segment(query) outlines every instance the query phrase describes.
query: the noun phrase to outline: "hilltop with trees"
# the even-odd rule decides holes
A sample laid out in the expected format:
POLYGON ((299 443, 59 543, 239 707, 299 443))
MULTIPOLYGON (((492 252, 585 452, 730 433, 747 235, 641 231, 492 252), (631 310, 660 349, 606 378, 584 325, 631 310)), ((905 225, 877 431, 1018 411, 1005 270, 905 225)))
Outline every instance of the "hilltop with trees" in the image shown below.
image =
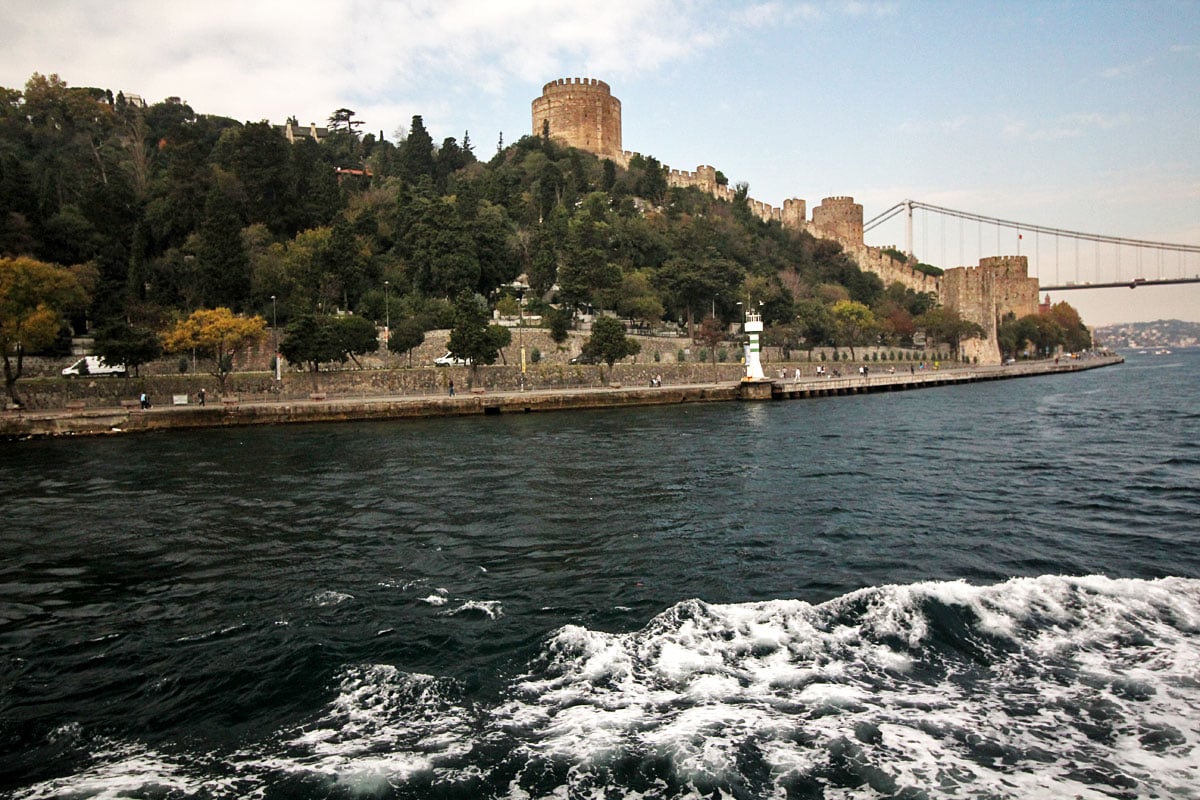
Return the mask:
POLYGON ((540 314, 556 335, 580 309, 601 311, 642 329, 673 322, 695 331, 709 315, 723 328, 740 318, 739 301, 761 302, 767 342, 789 351, 823 345, 908 344, 937 299, 860 271, 836 243, 756 219, 744 201, 748 187, 742 184, 734 202, 721 201, 692 188, 669 188, 660 162, 637 155, 626 169, 540 136, 526 136, 481 158, 468 133, 436 140, 415 115, 402 142, 362 131, 352 109, 333 110, 324 140, 304 136, 290 143, 279 126, 198 113, 177 97, 147 106, 106 89, 71 87, 55 75, 34 74, 23 89, 0 88, 0 262, 22 259, 87 271, 86 300, 73 295, 57 308, 59 332, 42 350, 63 352, 70 335, 103 331, 99 341, 137 353, 156 354, 146 332, 170 332, 200 309, 227 309, 235 315, 272 319, 298 339, 286 350, 314 370, 321 359, 351 359, 362 345, 342 343, 322 318, 347 313, 383 325, 386 302, 392 330, 404 331, 404 342, 421 342, 421 333, 470 318, 475 333, 462 332, 451 349, 484 364, 497 333, 479 329, 478 315, 514 293, 513 282, 524 275, 527 313, 540 314))

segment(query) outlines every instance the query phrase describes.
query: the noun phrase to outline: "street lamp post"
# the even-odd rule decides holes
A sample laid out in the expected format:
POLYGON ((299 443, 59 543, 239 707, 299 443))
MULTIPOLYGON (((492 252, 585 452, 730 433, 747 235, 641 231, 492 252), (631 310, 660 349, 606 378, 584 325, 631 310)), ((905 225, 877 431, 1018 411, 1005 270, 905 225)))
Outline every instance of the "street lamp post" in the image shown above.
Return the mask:
POLYGON ((384 280, 385 290, 385 329, 384 333, 385 355, 385 361, 387 360, 390 349, 390 281, 384 280))
POLYGON ((281 369, 277 339, 277 327, 276 296, 271 294, 270 298, 272 302, 272 331, 273 357, 275 370, 275 381, 281 381, 281 369))
POLYGON ((529 287, 518 279, 511 284, 511 288, 516 292, 518 303, 518 331, 520 355, 521 369, 519 383, 519 387, 522 392, 525 388, 526 364, 526 353, 523 336, 524 323, 523 318, 523 299, 524 293, 529 287))
POLYGON ((523 338, 523 331, 524 327, 523 316, 523 291, 518 289, 519 323, 518 329, 519 331, 519 340, 521 364, 522 384, 522 389, 524 389, 524 376, 526 373, 526 353, 523 338))

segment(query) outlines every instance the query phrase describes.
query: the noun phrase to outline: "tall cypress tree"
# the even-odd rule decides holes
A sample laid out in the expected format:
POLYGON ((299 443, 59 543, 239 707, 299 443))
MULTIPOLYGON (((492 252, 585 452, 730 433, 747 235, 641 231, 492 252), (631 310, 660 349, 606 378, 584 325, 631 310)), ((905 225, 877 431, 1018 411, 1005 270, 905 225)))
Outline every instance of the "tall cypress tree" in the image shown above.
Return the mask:
POLYGON ((217 184, 210 191, 206 200, 204 216, 198 231, 200 240, 197 255, 199 263, 200 296, 207 307, 224 306, 238 311, 243 304, 250 287, 249 258, 241 237, 242 224, 231 198, 217 184))
POLYGON ((432 138, 425 128, 421 115, 414 115, 409 134, 399 149, 399 170, 401 177, 414 184, 419 183, 422 178, 434 178, 435 165, 432 138))

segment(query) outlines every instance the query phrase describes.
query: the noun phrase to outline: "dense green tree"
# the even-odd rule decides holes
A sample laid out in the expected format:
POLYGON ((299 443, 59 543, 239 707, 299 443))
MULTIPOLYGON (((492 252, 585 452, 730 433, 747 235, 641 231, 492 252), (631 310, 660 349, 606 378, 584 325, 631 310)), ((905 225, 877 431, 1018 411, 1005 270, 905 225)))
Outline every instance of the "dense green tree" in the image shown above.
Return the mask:
POLYGON ((413 115, 408 137, 401 143, 397 157, 400 177, 415 184, 426 178, 432 181, 435 174, 435 158, 432 138, 426 129, 421 115, 413 115))
POLYGON ((640 352, 641 347, 638 341, 627 336, 624 327, 619 320, 612 317, 598 317, 593 321, 591 334, 583 346, 582 351, 584 355, 603 361, 611 370, 616 361, 640 352))
POLYGON ((231 178, 235 185, 226 190, 223 202, 234 204, 238 214, 245 222, 257 222, 265 224, 276 234, 288 233, 289 207, 294 199, 291 169, 292 159, 291 146, 282 134, 266 121, 229 129, 223 133, 214 151, 215 161, 231 178))
POLYGON ((1063 331, 1063 339, 1060 343, 1067 351, 1074 352, 1089 349, 1092 343, 1091 335, 1076 309, 1064 301, 1052 305, 1048 312, 1050 318, 1054 320, 1063 331))
POLYGON ((126 322, 120 321, 109 325, 97 331, 95 339, 95 351, 109 364, 122 364, 133 371, 135 375, 139 374, 140 366, 159 358, 163 352, 161 341, 155 331, 145 328, 132 326, 126 322))
POLYGON ((451 176, 475 161, 470 151, 460 146, 454 137, 447 137, 443 141, 441 146, 434 155, 432 172, 435 187, 442 193, 446 192, 451 176))
POLYGON ((347 108, 339 108, 332 113, 328 120, 328 136, 323 144, 329 155, 330 161, 336 166, 351 169, 361 168, 364 145, 361 141, 360 128, 364 123, 360 120, 355 119, 355 112, 347 108))
POLYGON ((660 322, 664 314, 664 307, 652 284, 652 276, 649 270, 628 271, 623 277, 613 305, 614 309, 620 316, 649 325, 660 322))
POLYGON ((335 316, 331 315, 307 314, 298 318, 287 326, 280 347, 281 354, 292 364, 305 365, 314 376, 314 382, 321 363, 345 363, 350 359, 360 366, 356 356, 372 352, 378 349, 378 333, 374 324, 366 318, 354 315, 335 316))
POLYGON ((710 355, 713 371, 713 382, 717 384, 719 375, 717 368, 717 349, 725 337, 725 327, 718 318, 710 314, 703 320, 696 333, 696 341, 704 345, 710 355))
POLYGON ((798 330, 798 334, 810 352, 813 347, 836 343, 837 334, 836 321, 828 305, 814 299, 806 299, 798 302, 795 307, 795 324, 798 330))
POLYGON ((454 325, 451 329, 447 344, 447 348, 452 356, 468 361, 471 365, 471 384, 474 384, 477 366, 494 364, 498 358, 501 345, 496 332, 491 329, 487 302, 482 296, 469 291, 462 291, 456 299, 454 325))
POLYGON ((314 390, 317 386, 317 374, 321 364, 345 359, 344 353, 339 344, 329 317, 322 315, 306 314, 294 320, 285 328, 283 338, 279 345, 279 351, 291 364, 304 366, 313 374, 314 390))
POLYGON ((558 264, 561 253, 565 250, 569 219, 567 210, 559 206, 544 222, 531 226, 528 242, 526 271, 531 289, 538 295, 545 295, 558 280, 558 264))
POLYGON ((307 137, 290 146, 290 162, 288 170, 292 183, 288 194, 289 200, 282 223, 290 237, 301 231, 330 224, 336 214, 342 207, 343 203, 333 167, 327 155, 315 141, 307 137))
POLYGON ((572 315, 568 310, 551 308, 543 316, 546 321, 552 341, 560 347, 566 342, 569 336, 572 315))
POLYGON ((558 166, 549 160, 545 160, 534 184, 534 199, 539 220, 544 220, 560 202, 565 185, 564 177, 558 166))
POLYGON ((512 337, 511 331, 508 327, 494 323, 488 325, 488 334, 502 362, 507 364, 505 353, 505 348, 511 345, 512 337))
POLYGON ((413 286, 417 291, 430 296, 453 297, 464 291, 475 292, 480 285, 482 273, 471 230, 466 227, 458 216, 452 202, 443 198, 420 203, 421 210, 405 238, 406 253, 412 270, 413 286))
POLYGON ((340 215, 332 227, 329 238, 318 252, 318 268, 324 277, 323 287, 329 300, 345 311, 357 309, 360 299, 369 286, 375 284, 377 276, 370 269, 369 254, 355 235, 349 222, 340 215))
POLYGON ((957 310, 940 306, 930 310, 915 318, 914 322, 918 328, 925 331, 927 338, 936 343, 948 343, 957 357, 962 339, 984 336, 984 332, 981 326, 963 318, 957 310))
POLYGON ((862 303, 851 300, 843 300, 835 304, 831 310, 837 334, 838 344, 850 347, 852 359, 857 359, 855 347, 869 342, 876 329, 876 321, 869 307, 862 303))
POLYGON ((710 307, 716 297, 736 297, 745 272, 734 261, 721 257, 715 249, 706 249, 698 259, 672 258, 665 262, 655 275, 655 283, 663 293, 667 306, 675 312, 678 318, 687 321, 690 332, 694 334, 694 314, 710 307))
POLYGON ((479 278, 474 288, 478 293, 489 296, 498 288, 515 280, 518 276, 520 263, 513 247, 514 238, 511 224, 503 208, 484 200, 478 207, 472 224, 468 226, 465 219, 461 222, 472 234, 475 258, 479 268, 479 278))
POLYGON ((204 216, 198 231, 199 238, 196 259, 198 263, 199 295, 202 305, 240 309, 250 290, 250 263, 242 238, 242 222, 237 214, 231 195, 232 187, 225 181, 213 186, 206 201, 204 216))
POLYGON ((421 345, 426 340, 425 332, 419 321, 414 318, 402 318, 394 325, 389 333, 388 347, 391 352, 401 354, 406 354, 408 366, 412 367, 412 350, 421 345))
POLYGON ((1027 318, 1018 320, 1014 313, 1010 312, 1000 321, 997 327, 997 341, 999 349, 1003 358, 1017 358, 1026 348, 1027 344, 1035 334, 1034 324, 1027 318))
POLYGON ((371 320, 358 315, 344 315, 334 318, 334 328, 337 341, 347 357, 355 363, 358 368, 362 366, 356 357, 377 351, 379 347, 379 333, 377 328, 371 320))
POLYGON ((1026 323, 1030 341, 1036 349, 1039 355, 1048 356, 1063 343, 1066 337, 1066 332, 1055 318, 1047 314, 1033 314, 1023 318, 1026 323))
POLYGON ((621 268, 612 260, 609 237, 611 228, 605 208, 607 199, 597 193, 590 197, 590 213, 578 214, 569 224, 563 257, 558 270, 558 281, 564 301, 573 304, 590 304, 602 307, 611 307, 612 291, 618 286, 621 279, 621 268))

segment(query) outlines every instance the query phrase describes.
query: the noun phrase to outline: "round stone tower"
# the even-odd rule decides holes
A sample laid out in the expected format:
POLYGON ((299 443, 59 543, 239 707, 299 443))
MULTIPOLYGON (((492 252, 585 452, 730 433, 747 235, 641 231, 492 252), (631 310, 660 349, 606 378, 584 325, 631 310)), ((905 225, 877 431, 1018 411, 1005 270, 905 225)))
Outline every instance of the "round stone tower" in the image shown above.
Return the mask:
POLYGON ((843 241, 861 245, 864 240, 863 206, 853 201, 853 197, 829 197, 823 199, 821 203, 813 209, 812 224, 830 236, 843 241))
POLYGON ((621 126, 621 105, 619 100, 611 95, 609 84, 595 79, 565 78, 545 84, 542 95, 532 102, 532 135, 541 136, 548 123, 549 135, 571 146, 605 157, 619 159, 623 156, 621 126))

